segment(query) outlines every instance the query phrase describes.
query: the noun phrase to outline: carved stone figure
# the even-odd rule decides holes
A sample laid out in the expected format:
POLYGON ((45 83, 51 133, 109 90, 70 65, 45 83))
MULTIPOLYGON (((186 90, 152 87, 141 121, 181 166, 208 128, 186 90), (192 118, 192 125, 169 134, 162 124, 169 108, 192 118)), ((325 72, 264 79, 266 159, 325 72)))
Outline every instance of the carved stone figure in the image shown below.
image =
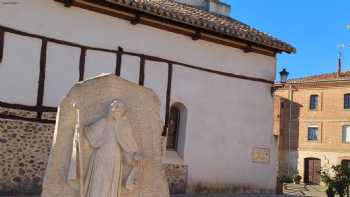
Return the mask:
POLYGON ((132 133, 132 127, 126 115, 126 106, 119 100, 114 100, 110 105, 108 112, 100 119, 86 127, 80 125, 79 116, 79 109, 76 109, 78 118, 74 136, 74 140, 72 149, 72 153, 67 180, 70 185, 81 192, 81 196, 88 197, 120 197, 121 186, 130 190, 135 187, 139 163, 142 157, 138 150, 137 145, 132 133), (78 153, 80 141, 80 136, 85 137, 93 149, 87 168, 84 169, 81 161, 77 162, 77 158, 81 158, 82 153, 78 153), (127 176, 122 174, 123 165, 128 165, 133 166, 127 176), (84 176, 78 176, 78 169, 84 176))
POLYGON ((104 75, 76 84, 59 106, 53 143, 44 179, 42 197, 169 197, 169 190, 161 163, 162 159, 161 148, 161 122, 159 113, 160 107, 159 99, 151 90, 120 78, 114 75, 104 75))

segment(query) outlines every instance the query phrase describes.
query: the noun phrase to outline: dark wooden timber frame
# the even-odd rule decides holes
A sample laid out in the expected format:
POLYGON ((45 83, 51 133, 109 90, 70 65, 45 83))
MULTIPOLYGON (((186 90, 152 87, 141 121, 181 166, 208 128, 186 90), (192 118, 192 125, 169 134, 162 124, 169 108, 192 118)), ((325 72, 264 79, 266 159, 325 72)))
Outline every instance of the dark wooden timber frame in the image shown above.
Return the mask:
POLYGON ((165 120, 165 124, 163 128, 163 131, 162 136, 167 136, 167 131, 170 118, 170 114, 171 96, 172 79, 173 73, 173 66, 170 62, 168 65, 168 79, 167 84, 166 101, 166 107, 165 120))
MULTIPOLYGON (((194 40, 202 39, 211 42, 217 43, 223 45, 241 49, 246 52, 251 52, 265 55, 275 57, 277 53, 284 52, 274 48, 259 44, 253 42, 222 34, 205 29, 199 28, 194 28, 193 26, 183 23, 142 12, 127 7, 104 1, 98 0, 72 0, 71 5, 96 12, 123 19, 130 21, 131 24, 142 24, 154 27, 160 29, 184 35, 191 37, 194 40), (251 49, 248 51, 247 48, 251 49)), ((63 3, 64 0, 53 0, 55 1, 63 3)))
MULTIPOLYGON (((143 87, 145 79, 145 72, 146 60, 151 61, 167 63, 168 67, 168 77, 166 95, 166 105, 165 122, 163 135, 166 135, 168 126, 170 105, 171 105, 171 93, 173 77, 173 67, 176 66, 213 74, 224 77, 234 78, 272 85, 273 81, 270 80, 231 73, 220 71, 210 69, 179 62, 162 58, 139 53, 128 52, 119 47, 118 50, 107 49, 83 45, 66 41, 25 32, 2 26, 0 26, 0 37, 4 37, 4 33, 10 33, 42 40, 42 44, 40 56, 40 66, 37 97, 37 102, 36 106, 30 106, 0 102, 0 107, 3 107, 22 110, 33 111, 37 113, 37 118, 28 118, 12 115, 0 114, 0 118, 7 119, 20 120, 43 123, 48 123, 55 124, 54 120, 42 119, 42 112, 56 112, 58 108, 54 107, 43 106, 45 81, 46 61, 47 45, 49 42, 68 46, 80 48, 81 52, 79 64, 79 81, 85 80, 84 79, 86 51, 91 50, 106 52, 116 54, 116 63, 115 74, 120 76, 121 64, 123 55, 128 55, 140 58, 139 83, 143 87)), ((0 39, 0 46, 3 46, 4 39, 0 39)), ((4 50, 0 50, 0 58, 4 50)))
MULTIPOLYGON (((37 103, 36 105, 38 109, 42 108, 43 102, 44 93, 44 89, 46 70, 46 62, 47 44, 48 42, 46 38, 42 39, 42 44, 40 58, 40 64, 39 77, 38 86, 37 99, 37 103)), ((37 119, 41 119, 43 111, 38 111, 37 114, 37 119)))
POLYGON ((139 85, 144 86, 145 74, 145 58, 146 57, 142 56, 140 58, 140 64, 139 79, 139 85))
POLYGON ((63 1, 65 7, 69 7, 72 6, 73 2, 73 0, 63 0, 63 1))
POLYGON ((116 54, 117 58, 116 56, 116 64, 115 75, 120 76, 121 70, 122 59, 122 55, 123 49, 120 47, 118 47, 118 52, 120 52, 116 54))
POLYGON ((4 38, 5 40, 4 35, 4 30, 3 32, 0 28, 0 63, 1 63, 3 59, 4 47, 4 38))
POLYGON ((86 49, 85 47, 81 47, 81 51, 79 63, 79 81, 83 81, 84 80, 85 68, 85 63, 86 53, 86 49))

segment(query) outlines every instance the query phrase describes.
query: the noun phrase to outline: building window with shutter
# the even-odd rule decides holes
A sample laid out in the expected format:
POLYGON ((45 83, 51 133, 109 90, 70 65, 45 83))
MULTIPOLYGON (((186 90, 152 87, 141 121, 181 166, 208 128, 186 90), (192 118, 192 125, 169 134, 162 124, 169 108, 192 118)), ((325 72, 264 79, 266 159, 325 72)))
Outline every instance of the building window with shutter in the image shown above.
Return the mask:
POLYGON ((180 122, 180 111, 176 106, 172 106, 170 110, 170 116, 168 134, 167 145, 167 149, 170 150, 176 150, 177 148, 178 139, 180 122))
POLYGON ((344 109, 350 109, 350 94, 344 94, 344 109))
POLYGON ((318 127, 308 127, 308 135, 307 137, 308 141, 318 141, 320 138, 319 134, 319 130, 318 127))
POLYGON ((313 111, 316 110, 317 110, 318 104, 318 95, 311 95, 310 98, 310 102, 309 109, 313 111))
POLYGON ((345 125, 344 127, 343 125, 342 134, 342 142, 348 144, 350 143, 350 125, 345 125))
POLYGON ((186 107, 183 103, 177 102, 176 102, 171 105, 169 113, 169 119, 167 137, 167 141, 166 145, 167 149, 167 153, 172 152, 176 152, 177 154, 176 155, 183 159, 185 150, 184 147, 185 147, 186 135, 187 113, 187 109, 186 107))

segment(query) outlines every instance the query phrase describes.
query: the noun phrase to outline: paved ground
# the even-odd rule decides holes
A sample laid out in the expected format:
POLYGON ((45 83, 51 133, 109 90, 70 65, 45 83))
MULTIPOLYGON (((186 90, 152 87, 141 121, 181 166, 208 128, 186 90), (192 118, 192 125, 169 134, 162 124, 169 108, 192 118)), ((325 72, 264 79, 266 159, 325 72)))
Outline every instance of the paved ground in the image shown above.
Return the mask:
POLYGON ((231 194, 225 194, 217 195, 219 194, 213 195, 215 194, 211 195, 203 195, 205 194, 199 195, 192 195, 186 194, 188 195, 176 195, 171 197, 293 197, 295 196, 285 195, 270 195, 248 194, 250 195, 246 194, 235 194, 237 195, 231 194))
MULTIPOLYGON (((218 195, 204 195, 206 194, 199 195, 195 195, 188 194, 184 195, 175 195, 170 197, 293 197, 295 196, 281 195, 252 195, 254 194, 248 195, 224 195, 226 194, 218 195)), ((38 196, 0 196, 1 197, 40 197, 38 196)))
POLYGON ((326 196, 325 192, 326 188, 321 186, 315 185, 311 185, 297 184, 299 185, 293 184, 287 184, 285 185, 284 186, 284 195, 269 195, 249 194, 251 195, 243 194, 239 194, 235 195, 231 194, 231 195, 227 194, 217 195, 219 194, 213 195, 188 195, 190 194, 182 195, 176 195, 171 197, 295 197, 299 196, 320 197, 326 197, 326 196))
MULTIPOLYGON (((326 187, 311 185, 307 185, 299 184, 301 185, 290 184, 286 184, 284 187, 284 191, 285 195, 272 195, 246 194, 235 194, 237 195, 231 194, 215 194, 217 195, 212 194, 212 195, 200 194, 194 195, 196 194, 175 195, 171 197, 293 197, 300 196, 321 197, 326 197, 325 192, 326 187)), ((0 196, 1 197, 40 197, 38 196, 0 196)))
POLYGON ((298 196, 309 196, 322 197, 326 197, 325 190, 326 192, 326 187, 321 186, 317 185, 311 185, 297 184, 299 185, 293 184, 288 184, 284 186, 284 193, 286 194, 298 196))

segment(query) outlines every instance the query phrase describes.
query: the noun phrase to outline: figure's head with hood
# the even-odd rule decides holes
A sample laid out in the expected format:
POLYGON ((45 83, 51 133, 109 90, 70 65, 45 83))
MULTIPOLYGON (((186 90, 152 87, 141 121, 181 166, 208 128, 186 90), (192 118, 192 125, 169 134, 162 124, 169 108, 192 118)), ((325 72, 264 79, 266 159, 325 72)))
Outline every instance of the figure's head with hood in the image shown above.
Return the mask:
POLYGON ((126 108, 125 104, 121 101, 117 99, 115 99, 115 101, 114 99, 110 105, 109 111, 109 115, 111 115, 113 119, 117 120, 118 119, 121 117, 123 117, 126 113, 126 108))

